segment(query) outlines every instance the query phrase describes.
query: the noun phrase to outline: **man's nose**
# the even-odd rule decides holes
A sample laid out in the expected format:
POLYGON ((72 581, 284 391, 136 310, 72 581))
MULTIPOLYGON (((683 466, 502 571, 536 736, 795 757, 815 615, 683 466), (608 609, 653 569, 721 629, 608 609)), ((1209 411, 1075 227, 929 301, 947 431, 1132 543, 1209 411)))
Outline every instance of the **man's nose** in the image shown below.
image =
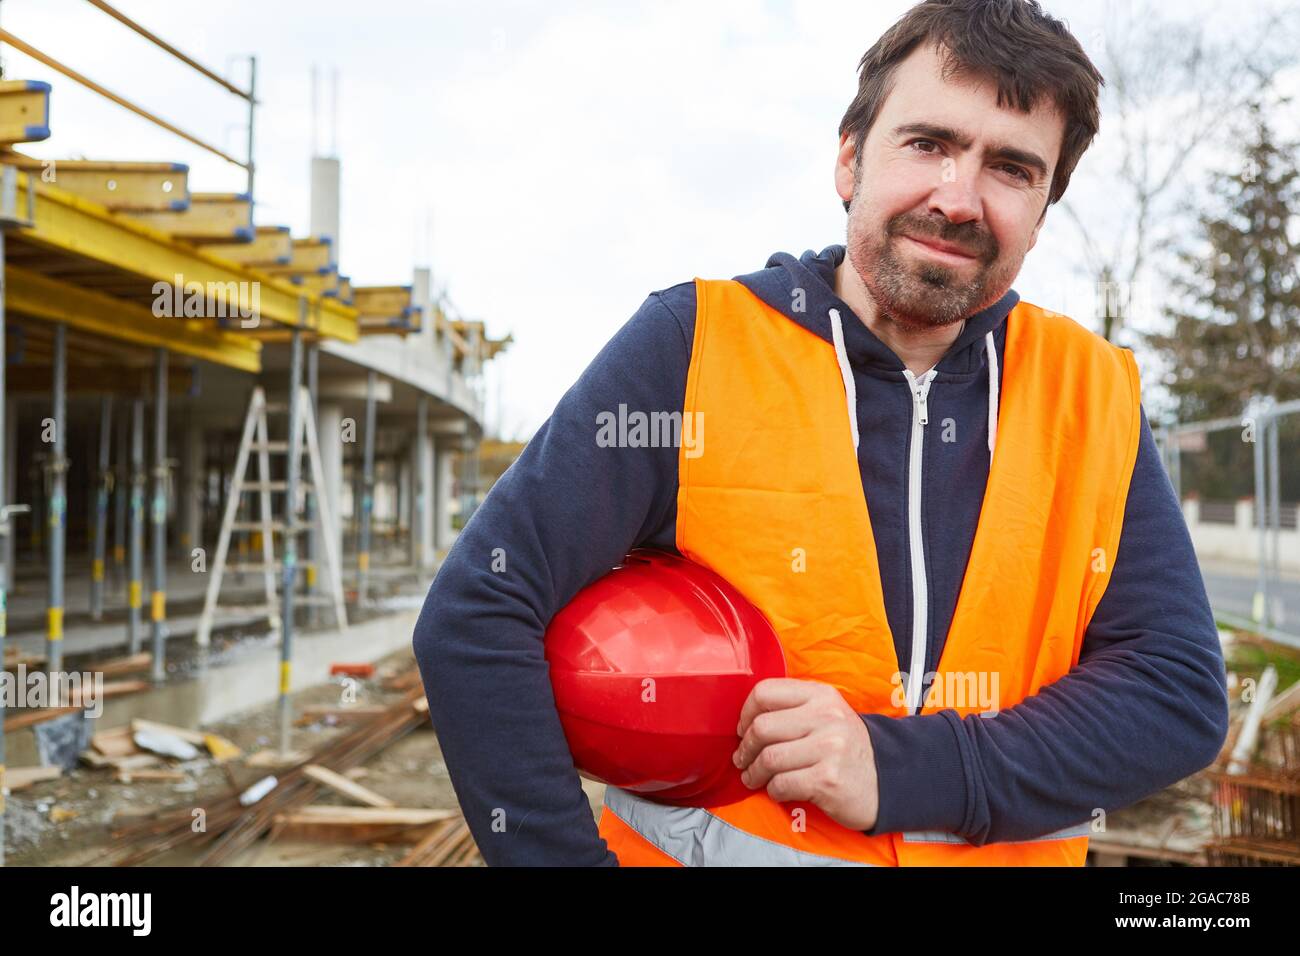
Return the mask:
POLYGON ((957 223, 982 220, 982 199, 976 187, 976 175, 959 163, 948 161, 943 164, 941 179, 930 194, 928 210, 943 214, 950 222, 957 223))

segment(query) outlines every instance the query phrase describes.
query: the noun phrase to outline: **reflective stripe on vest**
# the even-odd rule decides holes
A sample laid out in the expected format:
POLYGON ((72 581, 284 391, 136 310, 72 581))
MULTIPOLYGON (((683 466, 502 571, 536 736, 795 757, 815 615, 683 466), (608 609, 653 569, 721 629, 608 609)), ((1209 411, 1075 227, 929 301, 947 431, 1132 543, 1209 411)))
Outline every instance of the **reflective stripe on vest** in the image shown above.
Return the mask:
MULTIPOLYGON (((901 833, 903 841, 911 843, 938 843, 964 845, 973 845, 958 835, 939 831, 917 831, 901 833)), ((1091 834, 1091 824, 1086 822, 1059 829, 1039 837, 1005 842, 1012 843, 1031 843, 1087 837, 1091 834)))
POLYGON ((649 842, 684 866, 860 866, 869 865, 834 857, 808 853, 764 839, 737 828, 702 808, 672 806, 656 803, 615 787, 606 787, 605 807, 649 842))

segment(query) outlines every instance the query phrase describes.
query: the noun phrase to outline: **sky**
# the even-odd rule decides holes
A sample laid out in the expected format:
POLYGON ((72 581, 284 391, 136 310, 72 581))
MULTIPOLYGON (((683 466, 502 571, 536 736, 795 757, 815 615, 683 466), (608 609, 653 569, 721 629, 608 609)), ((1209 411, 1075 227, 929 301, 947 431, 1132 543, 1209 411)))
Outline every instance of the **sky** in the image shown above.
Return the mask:
MULTIPOLYGON (((513 336, 513 346, 487 366, 488 428, 504 437, 527 440, 608 339, 630 318, 650 292, 698 277, 721 278, 757 270, 776 250, 797 254, 844 241, 845 214, 832 182, 839 121, 854 93, 860 56, 910 4, 904 0, 713 0, 709 2, 442 2, 319 0, 117 0, 119 10, 241 87, 248 82, 248 53, 257 55, 256 221, 308 232, 310 159, 313 149, 342 159, 341 270, 360 285, 408 283, 414 267, 427 265, 461 316, 486 320, 489 337, 513 336), (313 66, 319 78, 313 111, 313 66)), ((3 0, 0 25, 36 48, 201 138, 242 157, 248 107, 82 0, 3 0)), ((27 148, 34 156, 187 161, 195 191, 243 191, 244 172, 125 111, 6 46, 5 75, 52 82, 51 140, 27 148)), ((1085 288, 1076 227, 1053 209, 1014 286, 1024 299, 1069 314, 1085 288)), ((1067 20, 1087 50, 1099 41, 1098 5, 1081 0, 1046 0, 1047 10, 1067 20)), ((1069 193, 1083 210, 1105 207, 1108 183, 1087 174, 1087 155, 1069 193)), ((1243 0, 1224 27, 1239 23, 1258 0, 1243 0)), ((1104 122, 1094 154, 1108 149, 1104 122)))

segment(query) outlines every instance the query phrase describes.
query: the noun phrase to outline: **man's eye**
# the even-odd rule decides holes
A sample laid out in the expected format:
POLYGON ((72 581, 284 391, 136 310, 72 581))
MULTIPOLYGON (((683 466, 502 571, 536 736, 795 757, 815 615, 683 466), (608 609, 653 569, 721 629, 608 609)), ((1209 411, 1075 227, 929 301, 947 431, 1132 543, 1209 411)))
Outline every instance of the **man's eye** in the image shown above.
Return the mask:
POLYGON ((932 154, 932 152, 938 150, 938 145, 932 141, 924 140, 916 140, 911 144, 914 148, 927 147, 931 147, 934 149, 921 149, 920 151, 927 154, 932 154))
POLYGON ((1008 164, 1003 164, 1001 168, 1009 172, 1014 176, 1026 182, 1030 181, 1030 176, 1023 168, 1008 164))

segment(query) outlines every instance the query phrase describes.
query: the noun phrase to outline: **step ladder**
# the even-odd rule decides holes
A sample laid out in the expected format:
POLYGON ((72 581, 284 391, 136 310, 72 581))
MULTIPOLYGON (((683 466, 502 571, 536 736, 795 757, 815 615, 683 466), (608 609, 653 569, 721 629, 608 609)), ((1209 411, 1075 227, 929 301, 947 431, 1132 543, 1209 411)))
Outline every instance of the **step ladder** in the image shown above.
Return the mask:
MULTIPOLYGON (((268 412, 285 410, 287 406, 268 404, 263 388, 254 387, 248 408, 202 612, 195 637, 200 647, 207 647, 219 603, 222 581, 226 571, 262 573, 266 603, 251 606, 221 605, 222 613, 265 616, 273 634, 281 631, 281 605, 277 584, 284 566, 275 557, 272 535, 297 535, 312 528, 295 502, 286 502, 280 519, 273 515, 271 494, 288 492, 286 479, 273 479, 269 461, 272 453, 288 459, 291 452, 291 439, 270 441, 267 423, 268 412), (260 531, 262 560, 258 562, 227 562, 232 534, 238 531, 260 531), (246 491, 258 493, 258 518, 239 519, 246 491), (248 474, 251 455, 256 452, 259 473, 255 479, 248 474)), ((300 433, 297 444, 299 454, 306 452, 309 464, 310 481, 299 481, 299 489, 316 492, 315 518, 326 566, 322 594, 294 595, 294 606, 332 606, 339 631, 347 628, 342 579, 332 505, 320 491, 325 487, 314 417, 306 388, 300 386, 300 433)), ((298 561, 292 584, 296 586, 298 568, 315 570, 311 559, 298 561)))

